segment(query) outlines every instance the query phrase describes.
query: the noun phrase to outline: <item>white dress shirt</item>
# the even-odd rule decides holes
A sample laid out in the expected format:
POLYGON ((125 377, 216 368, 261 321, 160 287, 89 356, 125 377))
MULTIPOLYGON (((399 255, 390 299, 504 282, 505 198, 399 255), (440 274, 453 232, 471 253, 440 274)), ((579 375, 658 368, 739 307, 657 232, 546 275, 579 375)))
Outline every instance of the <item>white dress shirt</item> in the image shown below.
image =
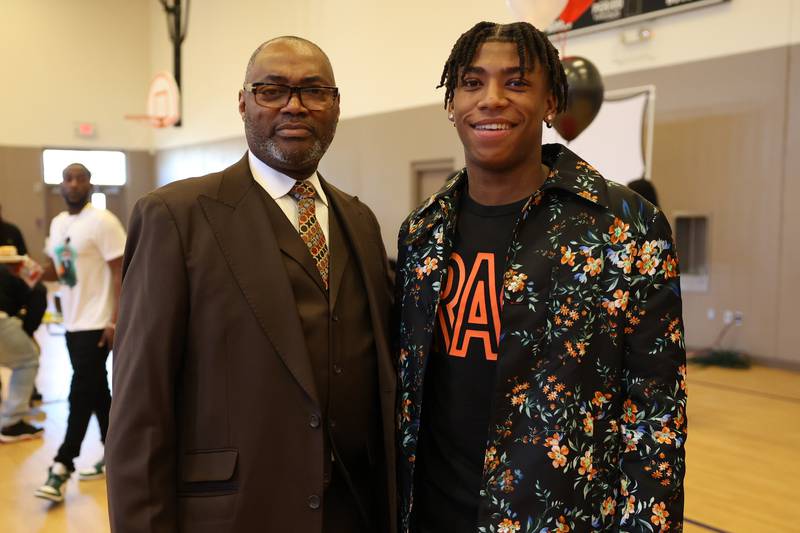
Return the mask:
MULTIPOLYGON (((273 198, 295 229, 299 232, 299 219, 297 201, 289 193, 296 180, 270 167, 255 156, 252 152, 248 150, 248 159, 251 172, 256 182, 273 198)), ((328 200, 321 186, 317 172, 316 171, 304 181, 312 185, 317 193, 314 200, 316 218, 321 227, 327 243, 330 249, 328 206, 328 200)))

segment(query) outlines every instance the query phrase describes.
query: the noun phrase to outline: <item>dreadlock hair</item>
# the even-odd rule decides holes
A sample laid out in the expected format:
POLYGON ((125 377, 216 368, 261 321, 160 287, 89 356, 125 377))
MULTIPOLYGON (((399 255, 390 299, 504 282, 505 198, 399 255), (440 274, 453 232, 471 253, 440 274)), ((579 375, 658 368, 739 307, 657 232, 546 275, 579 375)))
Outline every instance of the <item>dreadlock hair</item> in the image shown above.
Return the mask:
POLYGON ((450 55, 445 63, 438 88, 445 86, 444 105, 446 109, 453 101, 454 93, 459 81, 460 70, 470 65, 479 46, 486 42, 509 42, 517 44, 521 72, 532 71, 535 66, 535 59, 545 69, 550 88, 557 100, 557 113, 566 110, 568 83, 557 50, 543 33, 528 22, 518 22, 507 24, 500 24, 484 21, 478 23, 459 37, 452 49, 450 55))

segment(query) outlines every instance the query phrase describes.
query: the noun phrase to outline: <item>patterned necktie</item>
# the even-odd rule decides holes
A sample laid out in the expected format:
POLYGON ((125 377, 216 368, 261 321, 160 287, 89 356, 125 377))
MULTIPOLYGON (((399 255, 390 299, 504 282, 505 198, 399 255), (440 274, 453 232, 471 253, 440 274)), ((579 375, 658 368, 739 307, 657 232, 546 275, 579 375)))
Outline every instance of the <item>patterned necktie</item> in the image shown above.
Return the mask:
POLYGON ((297 181, 289 193, 298 203, 299 235, 306 244, 315 262, 326 289, 328 289, 329 251, 324 234, 315 214, 315 200, 316 192, 313 186, 305 181, 297 181))

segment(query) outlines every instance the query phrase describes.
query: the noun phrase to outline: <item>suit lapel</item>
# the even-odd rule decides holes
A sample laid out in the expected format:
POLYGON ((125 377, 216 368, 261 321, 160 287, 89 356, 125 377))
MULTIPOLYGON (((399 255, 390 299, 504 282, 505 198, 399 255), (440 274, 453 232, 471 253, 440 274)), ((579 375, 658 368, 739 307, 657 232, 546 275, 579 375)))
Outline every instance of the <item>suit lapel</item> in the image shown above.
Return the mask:
POLYGON ((313 401, 319 405, 311 364, 303 333, 291 284, 281 257, 281 253, 258 186, 253 180, 246 156, 224 172, 217 197, 199 196, 199 203, 213 231, 233 275, 252 311, 268 339, 288 369, 313 401))
POLYGON ((387 392, 394 392, 396 383, 394 369, 388 345, 386 332, 388 313, 381 310, 388 310, 390 306, 388 280, 384 268, 375 257, 382 255, 375 250, 368 252, 368 247, 382 248, 382 243, 375 243, 364 212, 355 198, 349 197, 323 180, 320 181, 341 223, 344 236, 349 242, 357 265, 363 277, 370 308, 370 313, 378 357, 379 377, 382 389, 387 392))
POLYGON ((262 198, 280 249, 288 256, 298 263, 315 282, 322 292, 326 292, 321 276, 307 246, 291 223, 272 197, 259 186, 258 191, 262 198))
POLYGON ((345 236, 339 222, 339 217, 336 212, 336 208, 331 201, 329 212, 329 232, 330 238, 329 249, 331 253, 329 283, 329 298, 331 312, 335 309, 336 304, 341 286, 341 282, 350 257, 345 240, 345 236))

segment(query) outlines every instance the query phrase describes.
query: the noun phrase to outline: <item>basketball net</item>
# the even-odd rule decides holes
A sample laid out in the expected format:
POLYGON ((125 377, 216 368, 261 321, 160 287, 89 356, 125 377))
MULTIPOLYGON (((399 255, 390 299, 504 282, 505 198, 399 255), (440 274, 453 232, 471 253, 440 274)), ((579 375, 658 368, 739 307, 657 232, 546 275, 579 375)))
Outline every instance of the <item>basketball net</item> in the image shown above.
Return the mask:
POLYGON ((130 114, 123 116, 127 120, 138 121, 155 128, 164 128, 172 126, 180 120, 180 91, 172 75, 167 72, 159 72, 153 79, 149 87, 147 101, 147 114, 130 114))

